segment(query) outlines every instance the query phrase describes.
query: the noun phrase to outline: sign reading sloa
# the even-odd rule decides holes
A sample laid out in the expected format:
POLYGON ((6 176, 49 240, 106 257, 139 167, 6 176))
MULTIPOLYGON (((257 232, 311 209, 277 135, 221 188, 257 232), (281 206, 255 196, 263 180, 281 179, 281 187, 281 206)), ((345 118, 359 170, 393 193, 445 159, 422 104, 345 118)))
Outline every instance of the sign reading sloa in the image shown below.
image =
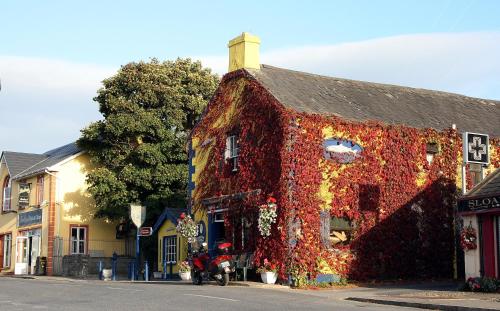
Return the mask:
POLYGON ((489 163, 489 139, 488 135, 475 133, 465 132, 463 135, 463 145, 464 163, 475 163, 479 164, 488 165, 489 163))

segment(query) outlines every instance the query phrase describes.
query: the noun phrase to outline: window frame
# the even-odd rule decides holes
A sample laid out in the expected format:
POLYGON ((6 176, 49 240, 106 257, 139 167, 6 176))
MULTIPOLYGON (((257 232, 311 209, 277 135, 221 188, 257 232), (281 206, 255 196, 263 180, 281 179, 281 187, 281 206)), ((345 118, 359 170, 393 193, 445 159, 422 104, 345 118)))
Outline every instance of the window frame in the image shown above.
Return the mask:
POLYGON ((45 179, 43 175, 39 175, 38 177, 37 175, 36 194, 36 205, 40 206, 43 204, 44 200, 44 195, 45 179))
POLYGON ((3 241, 3 247, 2 251, 3 255, 2 269, 9 268, 11 267, 12 247, 12 234, 10 231, 9 233, 5 233, 2 237, 3 241), (9 237, 9 239, 6 238, 9 237))
POLYGON ((89 226, 87 225, 70 225, 69 236, 69 251, 70 255, 84 255, 88 254, 88 250, 89 230, 89 226), (80 234, 80 230, 77 231, 77 244, 78 252, 74 252, 73 245, 73 229, 84 229, 84 239, 81 239, 80 234), (83 252, 81 252, 80 247, 80 242, 84 241, 82 242, 84 242, 83 252))
POLYGON ((2 212, 8 212, 12 210, 12 191, 10 175, 7 175, 4 179, 2 186, 2 212))
POLYGON ((226 142, 225 159, 230 161, 231 163, 232 161, 232 171, 234 172, 238 171, 238 162, 239 152, 238 135, 234 134, 229 134, 226 138, 226 142))
POLYGON ((171 235, 167 236, 163 236, 163 243, 162 262, 167 264, 171 263, 176 264, 177 262, 177 235, 171 235), (173 242, 175 243, 166 243, 169 241, 173 242), (174 260, 169 260, 169 259, 173 259, 174 260))

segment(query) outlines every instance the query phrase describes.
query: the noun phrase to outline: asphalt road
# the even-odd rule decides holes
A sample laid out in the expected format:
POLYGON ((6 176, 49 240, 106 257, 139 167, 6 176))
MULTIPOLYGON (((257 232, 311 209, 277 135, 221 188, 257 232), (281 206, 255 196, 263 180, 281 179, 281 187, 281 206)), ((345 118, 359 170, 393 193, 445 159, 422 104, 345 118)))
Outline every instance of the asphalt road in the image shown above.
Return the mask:
POLYGON ((248 311, 253 310, 366 310, 419 310, 415 309, 353 302, 314 295, 294 290, 276 290, 272 289, 237 286, 222 287, 215 285, 209 285, 197 286, 189 284, 150 284, 96 281, 92 280, 79 280, 57 279, 45 280, 2 277, 0 281, 0 311, 23 310, 58 310, 127 311, 162 310, 181 311, 194 310, 198 311, 211 310, 223 311, 228 310, 248 311))

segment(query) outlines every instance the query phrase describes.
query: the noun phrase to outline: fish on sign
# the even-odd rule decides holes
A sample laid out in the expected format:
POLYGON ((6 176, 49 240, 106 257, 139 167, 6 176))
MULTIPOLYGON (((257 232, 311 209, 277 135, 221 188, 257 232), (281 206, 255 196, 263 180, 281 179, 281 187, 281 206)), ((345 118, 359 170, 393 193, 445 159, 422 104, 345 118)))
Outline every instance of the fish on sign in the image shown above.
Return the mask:
POLYGON ((486 134, 473 133, 469 132, 465 132, 463 135, 463 145, 464 163, 475 163, 485 165, 489 165, 489 136, 486 134))
POLYGON ((131 204, 130 207, 130 217, 132 221, 136 226, 137 228, 141 227, 145 220, 146 214, 146 207, 138 204, 131 204))
POLYGON ((324 156, 327 160, 331 160, 343 164, 351 163, 355 160, 360 157, 363 149, 360 145, 350 140, 333 138, 325 140, 323 144, 324 150, 324 156))

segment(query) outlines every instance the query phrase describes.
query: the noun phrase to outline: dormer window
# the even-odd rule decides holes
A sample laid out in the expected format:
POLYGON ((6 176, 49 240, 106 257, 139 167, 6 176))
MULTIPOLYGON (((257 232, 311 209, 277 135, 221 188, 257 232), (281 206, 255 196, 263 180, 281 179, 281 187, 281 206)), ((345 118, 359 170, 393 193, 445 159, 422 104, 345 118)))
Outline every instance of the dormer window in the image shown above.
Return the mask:
POLYGON ((429 165, 431 165, 434 159, 435 154, 439 153, 439 147, 437 143, 427 143, 426 148, 426 159, 429 165))
POLYGON ((11 183, 10 178, 8 175, 4 180, 2 190, 2 211, 10 211, 11 209, 11 183))
POLYGON ((238 170, 238 159, 239 153, 238 140, 238 136, 236 135, 231 135, 226 138, 226 142, 225 159, 231 163, 232 167, 232 171, 235 172, 238 170))

